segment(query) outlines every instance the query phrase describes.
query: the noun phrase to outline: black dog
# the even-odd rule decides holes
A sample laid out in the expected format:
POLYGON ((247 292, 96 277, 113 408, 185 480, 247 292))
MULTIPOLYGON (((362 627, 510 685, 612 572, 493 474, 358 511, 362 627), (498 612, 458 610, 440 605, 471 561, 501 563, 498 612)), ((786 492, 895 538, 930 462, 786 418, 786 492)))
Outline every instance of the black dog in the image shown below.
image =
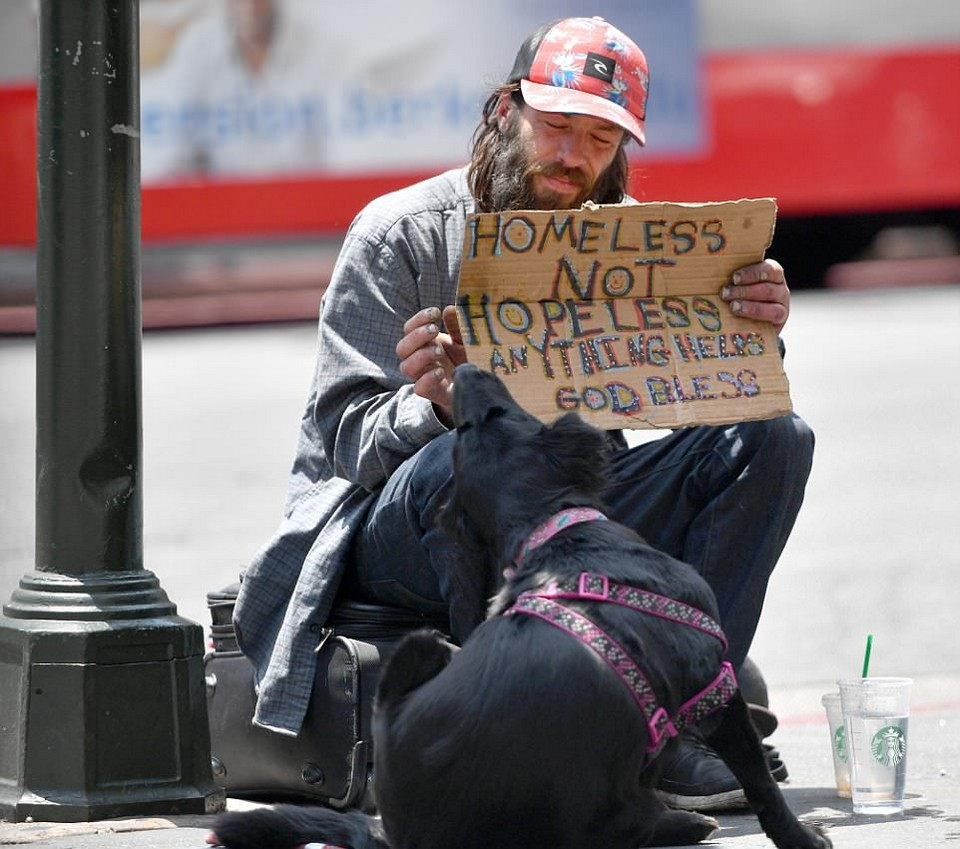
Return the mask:
POLYGON ((314 840, 352 849, 611 849, 696 843, 713 835, 718 822, 700 814, 666 809, 655 794, 656 756, 685 721, 698 721, 709 711, 717 717, 708 740, 737 776, 768 837, 781 849, 827 849, 832 845, 824 834, 797 821, 772 777, 723 653, 715 600, 707 584, 692 568, 652 548, 630 530, 598 515, 598 495, 604 483, 606 435, 570 414, 547 427, 517 406, 498 377, 465 365, 456 372, 454 414, 458 434, 454 455, 455 483, 446 518, 475 561, 465 563, 459 579, 479 593, 503 583, 487 618, 458 651, 433 632, 416 632, 400 643, 379 682, 374 728, 376 797, 381 817, 289 806, 222 816, 214 827, 221 844, 240 849, 283 849, 314 840))

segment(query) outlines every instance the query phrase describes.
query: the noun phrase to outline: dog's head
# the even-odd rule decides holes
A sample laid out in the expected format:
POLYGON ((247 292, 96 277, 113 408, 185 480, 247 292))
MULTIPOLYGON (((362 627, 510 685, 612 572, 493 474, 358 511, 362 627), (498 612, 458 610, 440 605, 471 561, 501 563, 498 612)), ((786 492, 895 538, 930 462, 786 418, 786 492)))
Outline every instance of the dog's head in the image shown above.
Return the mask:
POLYGON ((444 526, 465 545, 495 550, 500 557, 510 558, 532 528, 559 510, 571 506, 599 506, 599 495, 606 482, 607 442, 604 432, 584 422, 578 415, 569 412, 548 426, 518 406, 499 377, 468 364, 457 367, 454 379, 453 418, 458 433, 454 450, 454 493, 444 515, 444 526))

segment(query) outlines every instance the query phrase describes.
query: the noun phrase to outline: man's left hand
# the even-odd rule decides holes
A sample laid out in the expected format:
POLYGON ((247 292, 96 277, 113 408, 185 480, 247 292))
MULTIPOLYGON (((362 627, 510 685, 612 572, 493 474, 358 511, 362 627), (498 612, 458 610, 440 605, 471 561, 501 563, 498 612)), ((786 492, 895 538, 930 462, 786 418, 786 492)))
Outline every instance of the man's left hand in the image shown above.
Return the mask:
POLYGON ((731 282, 722 288, 721 297, 730 304, 731 311, 736 315, 770 322, 779 335, 788 318, 790 309, 790 292, 785 277, 784 269, 776 260, 766 259, 761 262, 738 269, 733 275, 731 282))

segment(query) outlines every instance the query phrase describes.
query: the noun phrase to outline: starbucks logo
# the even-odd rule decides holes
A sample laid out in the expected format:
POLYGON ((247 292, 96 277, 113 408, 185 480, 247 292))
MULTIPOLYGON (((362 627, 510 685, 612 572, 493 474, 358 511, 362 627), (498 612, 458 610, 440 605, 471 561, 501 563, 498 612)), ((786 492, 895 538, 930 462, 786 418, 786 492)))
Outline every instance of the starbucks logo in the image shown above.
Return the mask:
POLYGON ((871 746, 874 759, 879 763, 888 767, 894 767, 900 764, 905 757, 906 743, 903 731, 898 726, 887 726, 880 729, 873 737, 871 746))
POLYGON ((846 732, 845 728, 842 724, 834 731, 834 745, 838 758, 842 761, 847 761, 848 758, 846 740, 846 732))

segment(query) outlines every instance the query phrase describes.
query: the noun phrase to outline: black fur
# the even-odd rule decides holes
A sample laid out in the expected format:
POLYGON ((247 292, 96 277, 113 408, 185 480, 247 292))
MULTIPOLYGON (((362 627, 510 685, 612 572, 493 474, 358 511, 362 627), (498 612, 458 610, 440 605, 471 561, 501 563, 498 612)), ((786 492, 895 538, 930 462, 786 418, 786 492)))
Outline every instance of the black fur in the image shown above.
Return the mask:
MULTIPOLYGON (((469 553, 457 580, 479 599, 496 593, 488 617, 457 651, 434 632, 418 632, 400 642, 379 683, 374 722, 376 795, 382 820, 357 814, 291 807, 226 815, 214 826, 221 843, 237 849, 282 849, 313 840, 355 849, 629 849, 640 846, 691 844, 712 836, 718 823, 700 814, 667 810, 654 793, 658 764, 647 754, 648 733, 644 717, 620 680, 573 637, 534 617, 499 615, 525 590, 590 571, 684 601, 717 618, 716 603, 708 585, 692 568, 650 547, 637 534, 611 521, 574 525, 526 555, 513 573, 515 556, 530 532, 558 510, 573 506, 597 506, 605 471, 606 436, 571 414, 546 427, 515 404, 499 378, 466 365, 456 373, 454 413, 458 434, 454 457, 455 488, 444 520, 469 553)), ((641 666, 663 705, 671 712, 714 679, 722 659, 721 643, 699 631, 611 604, 579 600, 580 608, 622 643, 641 666)), ((780 849, 828 849, 832 844, 821 832, 797 822, 771 775, 740 695, 722 713, 709 740, 740 780, 765 832, 780 849)))

